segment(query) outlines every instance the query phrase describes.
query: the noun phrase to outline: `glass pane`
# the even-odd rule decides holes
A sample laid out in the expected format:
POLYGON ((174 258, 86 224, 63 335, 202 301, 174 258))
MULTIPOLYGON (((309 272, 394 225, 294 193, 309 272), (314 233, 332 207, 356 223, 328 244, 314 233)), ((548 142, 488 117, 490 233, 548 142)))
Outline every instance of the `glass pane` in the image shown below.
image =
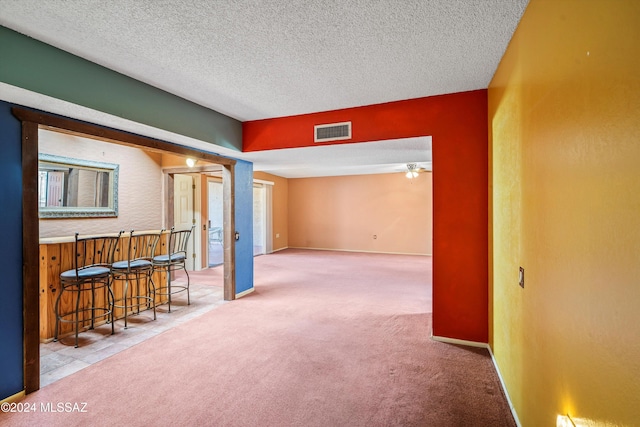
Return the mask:
POLYGON ((208 263, 210 267, 219 265, 224 262, 223 249, 223 186, 221 182, 213 181, 208 181, 208 204, 209 236, 209 258, 208 263))
POLYGON ((265 250, 265 190, 263 186, 254 186, 253 191, 253 226, 254 256, 264 254, 265 250))

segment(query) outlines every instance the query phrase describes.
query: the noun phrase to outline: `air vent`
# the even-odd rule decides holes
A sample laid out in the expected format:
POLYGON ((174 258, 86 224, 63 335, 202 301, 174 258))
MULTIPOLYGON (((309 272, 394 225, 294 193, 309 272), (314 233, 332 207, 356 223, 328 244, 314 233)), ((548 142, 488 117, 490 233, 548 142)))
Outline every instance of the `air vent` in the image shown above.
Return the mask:
POLYGON ((351 139, 351 122, 341 122, 343 123, 338 123, 318 125, 314 126, 314 142, 326 142, 340 140, 344 140, 351 139))

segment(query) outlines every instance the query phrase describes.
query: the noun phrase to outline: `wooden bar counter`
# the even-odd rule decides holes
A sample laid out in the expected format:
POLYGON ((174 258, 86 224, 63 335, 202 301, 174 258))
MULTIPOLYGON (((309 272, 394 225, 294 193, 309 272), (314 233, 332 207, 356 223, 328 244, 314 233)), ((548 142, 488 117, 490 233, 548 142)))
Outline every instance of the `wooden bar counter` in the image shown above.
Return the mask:
MULTIPOLYGON (((73 269, 73 261, 75 237, 48 238, 41 238, 39 247, 40 263, 39 273, 40 293, 40 342, 48 342, 54 338, 56 321, 55 308, 56 299, 60 290, 60 274, 65 271, 73 269)), ((122 233, 113 261, 126 260, 130 232, 122 233)), ((69 312, 75 310, 75 296, 70 292, 65 292, 60 303, 60 313, 69 312)), ((156 250, 156 255, 165 252, 169 232, 165 230, 162 234, 156 250)), ((166 278, 164 272, 156 272, 153 277, 156 288, 165 284, 166 278)), ((124 286, 122 282, 118 281, 112 287, 116 300, 121 299, 124 286)), ((61 322, 59 336, 63 336, 73 332, 73 324, 61 322)), ((83 292, 80 303, 80 308, 90 306, 90 292, 83 292)), ((106 296, 105 292, 96 292, 96 306, 105 306, 106 296)), ((115 308, 115 319, 124 318, 124 308, 115 308)), ((159 305, 167 301, 167 296, 156 295, 156 304, 159 305)), ((146 288, 143 278, 140 289, 143 293, 146 288)), ((104 318, 96 319, 98 325, 106 322, 104 318)), ((133 315, 130 310, 129 316, 133 315)))

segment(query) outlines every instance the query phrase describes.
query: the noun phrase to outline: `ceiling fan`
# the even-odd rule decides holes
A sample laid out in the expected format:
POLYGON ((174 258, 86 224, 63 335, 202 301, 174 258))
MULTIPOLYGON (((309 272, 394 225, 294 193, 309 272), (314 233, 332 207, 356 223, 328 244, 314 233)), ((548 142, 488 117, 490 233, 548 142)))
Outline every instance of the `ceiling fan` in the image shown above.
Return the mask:
POLYGON ((420 172, 424 172, 429 170, 421 167, 416 163, 409 163, 405 166, 407 170, 405 176, 409 179, 413 179, 418 177, 420 172))

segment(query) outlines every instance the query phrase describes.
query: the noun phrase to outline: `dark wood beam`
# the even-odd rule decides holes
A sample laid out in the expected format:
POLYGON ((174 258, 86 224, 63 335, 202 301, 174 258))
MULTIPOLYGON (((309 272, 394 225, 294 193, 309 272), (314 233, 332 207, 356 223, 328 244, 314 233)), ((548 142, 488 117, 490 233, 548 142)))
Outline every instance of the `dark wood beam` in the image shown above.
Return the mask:
POLYGON ((40 371, 39 335, 40 321, 39 294, 39 226, 38 203, 38 124, 34 122, 22 121, 22 173, 23 189, 22 193, 23 227, 22 233, 23 237, 22 249, 23 253, 23 319, 24 353, 24 377, 25 393, 30 393, 39 389, 40 371))
POLYGON ((95 137, 95 138, 118 144, 123 144, 156 151, 161 152, 169 152, 205 161, 222 165, 234 165, 236 160, 195 149, 122 131, 104 127, 93 124, 81 122, 71 119, 54 116, 18 107, 14 107, 12 110, 13 115, 22 121, 36 123, 44 127, 50 127, 58 131, 95 137))

